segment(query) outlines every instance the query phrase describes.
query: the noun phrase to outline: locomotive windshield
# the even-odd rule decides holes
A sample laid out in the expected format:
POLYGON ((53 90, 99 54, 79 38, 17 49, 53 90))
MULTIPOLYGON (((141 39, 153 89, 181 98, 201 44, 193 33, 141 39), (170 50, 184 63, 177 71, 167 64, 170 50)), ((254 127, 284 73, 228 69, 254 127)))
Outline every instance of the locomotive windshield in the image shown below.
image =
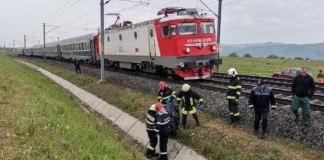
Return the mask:
POLYGON ((214 26, 212 22, 202 22, 201 25, 201 30, 202 34, 213 34, 214 32, 214 26))
POLYGON ((195 23, 179 23, 178 26, 179 30, 179 34, 182 35, 192 35, 197 34, 197 24, 195 23))

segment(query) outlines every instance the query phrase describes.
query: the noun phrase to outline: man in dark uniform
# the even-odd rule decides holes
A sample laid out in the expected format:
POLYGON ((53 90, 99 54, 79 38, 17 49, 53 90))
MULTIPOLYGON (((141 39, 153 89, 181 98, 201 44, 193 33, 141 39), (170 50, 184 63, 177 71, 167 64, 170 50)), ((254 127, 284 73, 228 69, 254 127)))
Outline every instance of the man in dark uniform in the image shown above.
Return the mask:
POLYGON ((254 87, 251 92, 249 97, 249 101, 248 102, 250 110, 255 113, 254 129, 254 133, 257 135, 258 134, 259 124, 262 116, 262 132, 261 139, 264 139, 268 124, 268 122, 269 104, 271 103, 271 109, 276 109, 276 102, 271 88, 267 87, 265 87, 264 83, 261 79, 258 83, 258 87, 254 87))
POLYGON ((155 152, 155 148, 158 142, 157 132, 155 130, 155 126, 157 114, 156 110, 156 106, 155 104, 150 107, 151 108, 147 111, 146 116, 146 128, 149 139, 150 140, 148 146, 147 145, 146 156, 148 158, 152 158, 153 156, 157 156, 157 154, 155 152))
POLYGON ((170 102, 172 102, 175 97, 176 99, 176 92, 171 89, 172 88, 167 87, 167 84, 165 82, 161 81, 158 85, 160 89, 158 93, 158 101, 165 105, 170 102))
POLYGON ((299 118, 300 114, 298 112, 299 105, 301 102, 302 106, 302 113, 303 123, 306 127, 309 125, 310 111, 310 100, 314 94, 315 90, 315 83, 313 78, 308 73, 306 67, 302 67, 301 70, 301 74, 295 77, 292 84, 291 89, 291 90, 293 96, 293 100, 291 108, 296 117, 295 120, 297 122, 299 118))
POLYGON ((182 89, 179 93, 177 97, 177 103, 178 105, 181 101, 182 103, 182 107, 181 111, 182 115, 182 124, 185 129, 187 117, 188 113, 192 115, 196 122, 196 125, 199 126, 200 124, 197 113, 195 105, 194 99, 198 100, 200 104, 200 110, 204 110, 204 105, 202 97, 198 94, 195 91, 191 90, 190 85, 186 84, 185 83, 182 87, 182 89))
POLYGON ((156 127, 155 131, 160 135, 160 155, 159 160, 168 160, 167 147, 168 139, 171 131, 170 120, 170 116, 161 103, 159 103, 155 105, 157 114, 156 123, 156 127))
POLYGON ((230 124, 234 124, 235 126, 238 124, 239 120, 239 116, 240 114, 238 110, 238 105, 239 97, 241 93, 241 88, 242 88, 241 84, 241 80, 236 75, 238 74, 235 68, 230 68, 228 71, 228 75, 231 76, 230 81, 228 88, 227 95, 226 93, 226 98, 228 101, 229 108, 230 114, 230 124))
POLYGON ((79 71, 80 75, 81 73, 80 64, 79 60, 75 59, 75 63, 74 64, 76 68, 76 74, 79 69, 79 71))

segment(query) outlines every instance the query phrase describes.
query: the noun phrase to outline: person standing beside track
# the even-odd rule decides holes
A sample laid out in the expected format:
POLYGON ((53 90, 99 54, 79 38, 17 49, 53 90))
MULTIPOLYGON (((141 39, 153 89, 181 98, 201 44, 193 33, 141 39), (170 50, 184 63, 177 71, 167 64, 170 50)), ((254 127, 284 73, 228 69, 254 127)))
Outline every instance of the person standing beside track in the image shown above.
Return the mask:
POLYGON ((238 72, 234 69, 236 68, 230 68, 228 71, 228 75, 231 76, 230 81, 228 88, 228 90, 226 96, 227 101, 228 99, 228 103, 230 114, 230 124, 234 124, 236 126, 239 122, 239 116, 240 114, 238 110, 239 97, 241 93, 241 87, 242 89, 241 82, 241 81, 239 77, 237 77, 238 72))
POLYGON ((80 74, 81 74, 81 71, 79 59, 78 61, 76 58, 74 64, 76 68, 75 67, 76 71, 76 75, 78 73, 78 69, 80 74))
POLYGON ((156 119, 157 117, 156 106, 154 103, 149 109, 146 114, 146 129, 149 139, 149 143, 147 147, 146 153, 145 154, 147 158, 152 158, 153 156, 157 156, 156 151, 155 153, 155 148, 158 142, 158 136, 156 131, 155 130, 156 119))
POLYGON ((276 109, 276 102, 271 88, 267 87, 265 87, 264 81, 261 80, 257 83, 258 87, 254 87, 251 91, 249 98, 248 105, 249 103, 249 109, 253 112, 254 110, 255 115, 254 128, 254 132, 256 136, 258 134, 259 124, 262 116, 262 132, 261 139, 264 139, 268 124, 268 122, 269 104, 271 103, 271 109, 276 109))
POLYGON ((298 112, 299 105, 301 102, 302 106, 302 113, 303 123, 306 128, 309 124, 310 114, 310 100, 314 94, 315 90, 315 84, 314 80, 307 72, 307 71, 306 67, 302 67, 301 70, 301 74, 295 77, 292 83, 291 90, 293 98, 292 104, 291 108, 296 117, 295 116, 295 120, 297 123, 300 115, 298 112))
POLYGON ((318 75, 317 78, 317 82, 322 83, 323 83, 323 80, 324 76, 322 72, 322 70, 320 70, 318 75))
POLYGON ((166 110, 161 103, 159 103, 155 105, 156 111, 157 112, 156 123, 155 131, 160 135, 160 155, 159 160, 168 160, 167 148, 168 140, 169 136, 171 132, 171 124, 170 126, 171 119, 169 114, 166 110))

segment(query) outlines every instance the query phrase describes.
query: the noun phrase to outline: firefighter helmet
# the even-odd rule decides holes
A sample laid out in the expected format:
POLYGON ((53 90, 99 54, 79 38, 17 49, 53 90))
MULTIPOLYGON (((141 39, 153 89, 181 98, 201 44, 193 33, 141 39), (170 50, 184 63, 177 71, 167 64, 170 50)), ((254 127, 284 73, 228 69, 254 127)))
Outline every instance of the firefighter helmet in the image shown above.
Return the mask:
POLYGON ((165 88, 166 87, 166 83, 164 81, 160 81, 158 85, 160 89, 161 88, 165 88))
POLYGON ((157 103, 156 105, 155 103, 155 108, 158 113, 163 107, 162 103, 157 103))
POLYGON ((234 76, 233 77, 238 74, 235 68, 230 68, 228 71, 228 75, 230 76, 234 76))
POLYGON ((186 84, 185 83, 182 87, 182 91, 186 92, 190 90, 190 85, 186 84))
POLYGON ((149 110, 156 111, 155 105, 152 105, 150 108, 151 109, 149 110))

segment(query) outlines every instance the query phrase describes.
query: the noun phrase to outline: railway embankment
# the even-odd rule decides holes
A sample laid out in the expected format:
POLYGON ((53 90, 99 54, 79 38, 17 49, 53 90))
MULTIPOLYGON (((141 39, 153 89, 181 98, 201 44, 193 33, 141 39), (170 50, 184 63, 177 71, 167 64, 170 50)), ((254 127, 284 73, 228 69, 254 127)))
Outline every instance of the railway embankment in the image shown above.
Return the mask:
MULTIPOLYGON (((322 150, 321 125, 321 113, 316 112, 312 114, 314 122, 315 121, 314 125, 307 129, 302 128, 300 124, 295 124, 287 106, 279 106, 279 110, 270 113, 269 128, 271 133, 266 140, 261 140, 252 134, 252 129, 253 115, 248 110, 246 104, 246 98, 242 98, 240 102, 240 109, 242 117, 242 125, 236 128, 233 127, 224 122, 222 118, 226 118, 228 111, 224 93, 202 90, 198 88, 193 88, 201 94, 202 94, 207 104, 207 108, 206 113, 199 111, 198 114, 202 123, 201 127, 196 128, 191 117, 189 117, 189 127, 185 130, 180 127, 178 131, 178 135, 175 139, 186 145, 193 147, 197 152, 202 154, 209 159, 224 159, 228 158, 249 159, 321 159, 324 154, 322 151, 317 151, 316 149, 322 150), (303 144, 296 141, 301 141, 303 144)), ((140 77, 132 76, 114 72, 106 72, 106 82, 97 85, 98 78, 101 70, 87 67, 80 68, 84 74, 80 75, 75 75, 74 66, 70 64, 45 60, 25 60, 35 64, 67 80, 85 90, 114 105, 133 116, 144 122, 145 118, 145 113, 150 105, 157 102, 156 95, 158 81, 140 77)), ((169 84, 169 86, 179 91, 181 85, 169 84)))
POLYGON ((92 115, 82 109, 84 105, 72 96, 62 90, 56 83, 27 66, 0 54, 0 159, 98 159, 111 159, 140 160, 145 159, 143 153, 145 148, 134 142, 132 138, 110 122, 92 115))

